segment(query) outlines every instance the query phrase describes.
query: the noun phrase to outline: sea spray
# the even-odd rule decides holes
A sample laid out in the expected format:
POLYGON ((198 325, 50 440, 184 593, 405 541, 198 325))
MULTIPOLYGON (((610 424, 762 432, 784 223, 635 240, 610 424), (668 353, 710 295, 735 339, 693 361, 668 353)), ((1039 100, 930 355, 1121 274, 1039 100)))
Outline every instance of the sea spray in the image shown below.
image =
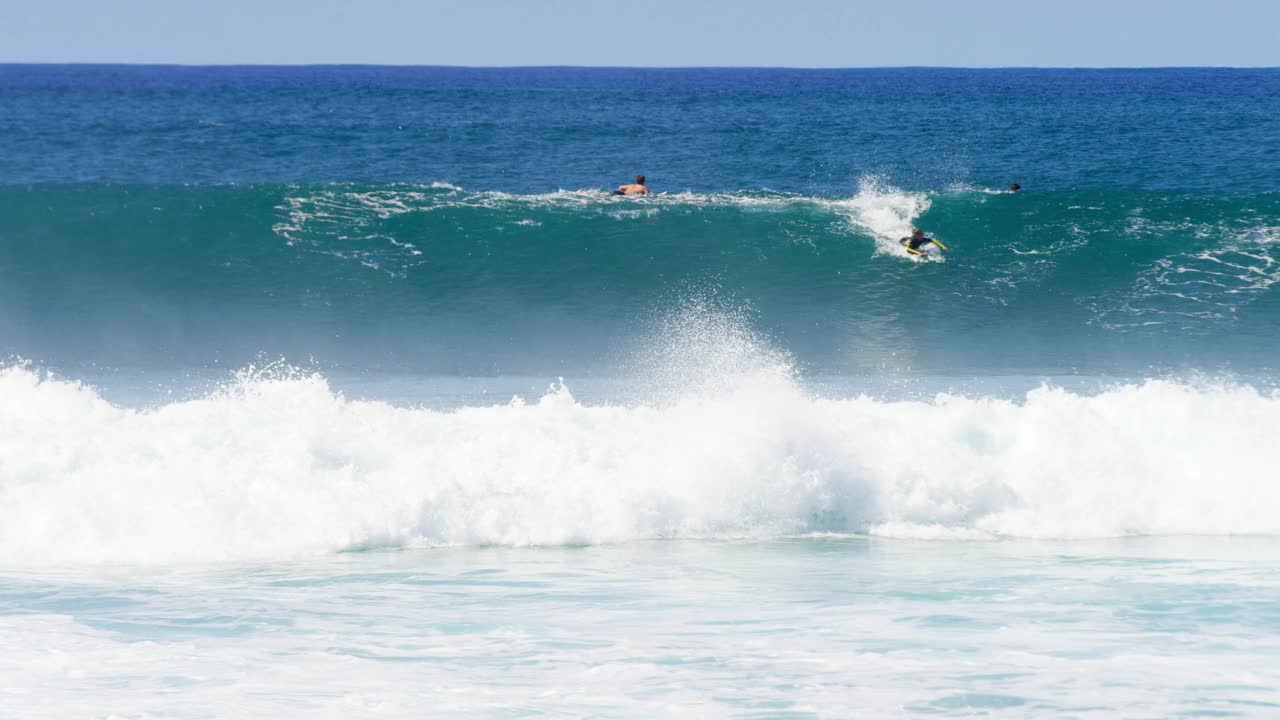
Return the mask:
POLYGON ((345 399, 317 375, 245 378, 205 398, 136 411, 108 403, 90 388, 18 365, 0 372, 0 560, 6 564, 155 563, 279 558, 376 546, 605 543, 657 538, 766 537, 812 532, 871 533, 911 536, 1089 538, 1136 534, 1236 534, 1280 532, 1267 436, 1280 420, 1280 398, 1245 386, 1200 386, 1153 380, 1086 396, 1045 386, 1016 401, 942 395, 928 402, 888 402, 866 397, 820 400, 780 373, 738 375, 736 381, 657 405, 585 405, 563 384, 532 400, 446 412, 345 399))
MULTIPOLYGON (((904 192, 879 176, 869 175, 860 179, 856 193, 852 198, 830 201, 824 204, 846 214, 855 232, 868 233, 875 239, 877 253, 910 257, 898 240, 912 234, 915 221, 929 209, 931 202, 926 192, 904 192)), ((940 260, 939 256, 929 255, 923 257, 940 260)))

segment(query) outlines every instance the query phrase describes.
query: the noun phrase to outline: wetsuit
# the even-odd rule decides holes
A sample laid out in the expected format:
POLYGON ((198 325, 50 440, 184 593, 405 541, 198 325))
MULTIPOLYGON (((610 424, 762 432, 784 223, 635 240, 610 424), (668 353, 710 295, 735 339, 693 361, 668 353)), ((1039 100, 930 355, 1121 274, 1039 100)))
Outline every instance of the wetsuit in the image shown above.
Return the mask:
POLYGON ((937 246, 943 250, 949 249, 942 243, 933 238, 923 236, 917 237, 902 237, 899 242, 907 248, 908 252, 918 255, 924 255, 923 251, 919 247, 926 243, 931 243, 937 246))
POLYGON ((910 250, 919 251, 920 246, 926 243, 935 242, 932 238, 922 236, 918 238, 912 237, 905 237, 900 239, 900 243, 906 246, 910 250))

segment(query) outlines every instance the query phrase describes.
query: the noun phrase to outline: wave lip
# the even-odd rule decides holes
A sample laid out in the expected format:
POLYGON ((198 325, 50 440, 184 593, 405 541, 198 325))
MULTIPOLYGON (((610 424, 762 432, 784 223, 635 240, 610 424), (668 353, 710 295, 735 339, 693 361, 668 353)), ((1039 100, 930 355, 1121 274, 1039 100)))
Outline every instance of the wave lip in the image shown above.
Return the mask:
MULTIPOLYGON (((858 192, 850 199, 827 201, 823 204, 847 215, 852 226, 871 235, 876 240, 877 254, 889 254, 911 257, 899 243, 900 239, 911 235, 916 220, 930 208, 931 200, 926 192, 905 192, 874 176, 867 176, 860 180, 858 192)), ((937 261, 943 259, 934 253, 923 257, 937 261)))
POLYGON ((446 412, 343 399, 320 376, 249 376, 206 398, 139 411, 111 405, 90 388, 18 366, 0 371, 0 563, 11 566, 74 563, 171 563, 270 559, 384 546, 504 545, 515 546, 623 542, 641 539, 769 537, 817 532, 959 539, 1004 537, 1085 538, 1156 534, 1280 534, 1280 494, 1265 447, 1280 418, 1280 398, 1243 386, 1200 387, 1169 381, 1149 381, 1087 396, 1044 386, 1018 402, 942 395, 929 402, 889 402, 863 397, 835 400, 810 397, 784 373, 745 371, 726 381, 655 404, 586 405, 559 384, 537 400, 446 412))

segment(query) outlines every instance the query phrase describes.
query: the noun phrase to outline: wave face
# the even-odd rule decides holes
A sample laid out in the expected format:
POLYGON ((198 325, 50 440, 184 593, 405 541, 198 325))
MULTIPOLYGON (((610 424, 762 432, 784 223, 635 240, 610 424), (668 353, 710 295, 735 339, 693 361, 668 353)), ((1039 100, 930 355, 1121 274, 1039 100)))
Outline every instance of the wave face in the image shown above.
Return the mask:
POLYGON ((616 198, 594 190, 522 195, 463 189, 443 183, 417 186, 156 186, 71 185, 0 186, 0 348, 54 366, 240 366, 263 354, 346 366, 467 375, 611 373, 648 333, 651 317, 677 312, 690 296, 715 294, 723 304, 749 308, 757 327, 792 352, 806 370, 839 373, 1135 373, 1191 367, 1250 371, 1272 367, 1280 318, 1280 196, 1150 191, 1061 190, 1008 194, 972 189, 908 192, 866 177, 854 193, 830 198, 778 193, 670 194, 642 199, 616 198), (945 241, 953 251, 915 262, 895 243, 916 223, 945 241))
MULTIPOLYGON (((1247 388, 1148 381, 1087 396, 1043 386, 1016 402, 942 395, 923 402, 887 402, 869 398, 821 399, 804 392, 783 366, 749 362, 730 367, 717 360, 693 383, 664 401, 628 405, 583 405, 561 384, 536 400, 443 412, 344 399, 319 376, 267 376, 251 373, 208 397, 136 411, 110 404, 90 388, 17 366, 0 371, 0 564, 151 563, 271 559, 377 547, 607 543, 642 539, 768 537, 809 533, 860 533, 923 538, 1091 538, 1123 535, 1280 533, 1280 492, 1266 447, 1280 420, 1280 397, 1247 388)), ((713 356, 734 357, 732 341, 713 356)))

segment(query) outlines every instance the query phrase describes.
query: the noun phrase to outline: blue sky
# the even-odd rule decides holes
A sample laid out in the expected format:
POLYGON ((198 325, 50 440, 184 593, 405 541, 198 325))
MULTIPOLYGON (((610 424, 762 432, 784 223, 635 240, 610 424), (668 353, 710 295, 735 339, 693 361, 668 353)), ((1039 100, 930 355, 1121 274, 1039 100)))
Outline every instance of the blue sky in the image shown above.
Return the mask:
POLYGON ((1280 0, 789 0, 643 0, 169 0, 0 0, 0 62, 91 62, 225 64, 371 63, 375 64, 850 67, 920 65, 961 66, 1280 66, 1280 0))

